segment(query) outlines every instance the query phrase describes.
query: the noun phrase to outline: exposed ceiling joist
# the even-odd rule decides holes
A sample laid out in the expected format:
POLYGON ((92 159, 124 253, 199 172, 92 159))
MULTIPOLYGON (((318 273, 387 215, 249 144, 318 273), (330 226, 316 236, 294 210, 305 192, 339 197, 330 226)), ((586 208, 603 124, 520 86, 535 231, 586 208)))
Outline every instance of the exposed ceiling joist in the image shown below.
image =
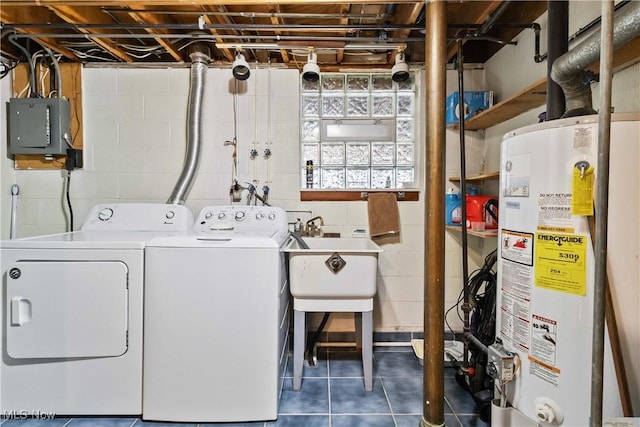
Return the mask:
MULTIPOLYGON (((283 25, 284 23, 283 19, 281 17, 277 16, 272 16, 270 19, 272 24, 277 25, 283 25)), ((280 49, 280 53, 282 57, 283 62, 285 63, 289 63, 290 59, 288 53, 286 49, 280 49)), ((275 5, 272 11, 273 12, 278 13, 282 12, 279 5, 275 5)), ((277 35, 286 34, 286 32, 275 31, 276 36, 277 35)))
MULTIPOLYGON (((131 62, 146 63, 174 61, 180 63, 188 60, 188 44, 199 42, 210 44, 212 63, 234 62, 236 49, 242 49, 248 62, 267 63, 300 68, 306 60, 306 52, 311 46, 317 51, 320 68, 335 66, 392 68, 398 48, 405 50, 407 62, 420 63, 425 61, 425 25, 422 19, 426 0, 331 1, 326 0, 146 0, 2 0, 2 29, 13 29, 19 33, 14 40, 24 47, 29 39, 38 40, 73 61, 131 62), (11 15, 10 10, 21 10, 20 14, 11 15)), ((468 62, 484 62, 503 46, 494 41, 511 40, 526 27, 529 18, 536 19, 546 8, 546 0, 447 0, 448 38, 454 39, 461 27, 469 35, 493 16, 498 16, 497 22, 484 36, 469 40, 465 52, 468 62), (517 28, 507 29, 504 23, 522 22, 517 28), (493 14, 504 9, 504 14, 493 14)), ((4 49, 15 57, 16 50, 4 49)))
MULTIPOLYGON (((131 7, 153 6, 176 6, 176 0, 149 0, 141 1, 137 0, 133 1, 111 0, 7 0, 3 0, 4 5, 33 6, 39 5, 44 6, 69 5, 78 6, 92 6, 96 7, 109 6, 122 6, 125 4, 131 7)), ((205 5, 221 5, 236 6, 259 5, 271 6, 276 3, 290 5, 298 5, 309 4, 309 0, 280 0, 276 1, 272 0, 189 0, 188 3, 179 2, 182 4, 187 4, 192 6, 205 5)), ((415 0, 376 0, 375 4, 408 3, 415 3, 415 0)), ((313 0, 313 4, 340 4, 345 1, 327 0, 313 0)), ((371 0, 351 0, 350 4, 371 4, 371 0)))
MULTIPOLYGON (((467 24, 482 24, 488 20, 491 14, 495 12, 502 2, 501 0, 495 0, 490 2, 478 2, 466 3, 465 7, 473 10, 468 10, 468 16, 475 17, 471 22, 464 22, 467 24)), ((458 48, 458 44, 454 41, 449 43, 446 56, 448 60, 452 59, 457 54, 458 48)))
MULTIPOLYGON (((56 20, 56 15, 47 9, 42 8, 40 9, 13 7, 6 7, 4 5, 0 9, 0 20, 4 23, 37 22, 52 22, 56 20)), ((39 43, 61 54, 68 59, 74 61, 79 61, 79 58, 72 52, 59 44, 50 38, 41 38, 34 39, 39 43)), ((29 34, 37 34, 39 29, 28 29, 22 32, 29 34)))
MULTIPOLYGON (((392 22, 395 24, 408 23, 415 23, 417 20, 425 5, 421 3, 417 3, 413 5, 402 5, 398 6, 397 10, 392 22)), ((392 38, 405 38, 409 36, 411 30, 400 30, 392 32, 392 38)), ((395 61, 395 53, 392 52, 389 56, 388 62, 391 66, 395 61)))
MULTIPOLYGON (((160 15, 137 12, 130 12, 129 15, 133 20, 141 24, 167 24, 168 20, 164 16, 160 15)), ((166 39, 162 38, 157 38, 155 39, 177 62, 183 62, 182 56, 176 47, 166 39)), ((160 33, 168 34, 168 30, 152 30, 148 28, 144 30, 149 34, 160 33)))
MULTIPOLYGON (((49 9, 66 22, 73 23, 110 23, 108 18, 95 9, 88 8, 84 7, 80 8, 67 6, 50 6, 49 9)), ((109 40, 89 37, 92 41, 100 46, 115 57, 126 62, 134 62, 133 58, 117 47, 109 40)), ((84 29, 78 30, 91 36, 91 31, 84 29)), ((94 30, 93 32, 99 33, 101 30, 94 30)))

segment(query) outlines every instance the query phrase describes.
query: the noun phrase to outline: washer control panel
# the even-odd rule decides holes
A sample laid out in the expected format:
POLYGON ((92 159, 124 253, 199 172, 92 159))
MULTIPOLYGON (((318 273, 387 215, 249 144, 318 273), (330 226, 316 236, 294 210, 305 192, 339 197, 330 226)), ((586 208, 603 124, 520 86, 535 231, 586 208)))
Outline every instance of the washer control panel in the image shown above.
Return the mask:
POLYGON ((266 232, 288 232, 287 219, 286 212, 282 209, 277 207, 261 206, 250 206, 233 205, 229 206, 212 206, 203 208, 197 216, 194 226, 194 232, 199 233, 208 233, 225 232, 231 234, 238 233, 245 234, 253 232, 265 233, 266 232))
POLYGON ((183 205, 177 205, 154 203, 115 203, 94 206, 85 220, 81 230, 105 231, 189 231, 193 225, 193 213, 183 205))

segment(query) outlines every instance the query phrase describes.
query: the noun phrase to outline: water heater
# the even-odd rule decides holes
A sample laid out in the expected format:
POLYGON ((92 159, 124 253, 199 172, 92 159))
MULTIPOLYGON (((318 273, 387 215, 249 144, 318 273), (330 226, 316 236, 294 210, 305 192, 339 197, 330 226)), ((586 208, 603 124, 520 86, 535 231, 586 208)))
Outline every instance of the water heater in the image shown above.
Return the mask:
MULTIPOLYGON (((598 173, 598 116, 583 116, 542 123, 522 128, 504 135, 501 149, 499 213, 497 319, 496 334, 509 354, 515 354, 515 375, 505 388, 507 401, 518 411, 541 425, 589 426, 591 398, 591 371, 594 294, 594 252, 587 218, 593 214, 596 177, 598 173)), ((613 114, 611 128, 611 143, 608 238, 608 276, 614 296, 625 362, 638 365, 637 350, 640 346, 640 321, 638 306, 640 299, 639 254, 640 114, 613 114)), ((608 336, 605 341, 603 417, 621 416, 621 405, 608 336)), ((640 380, 631 378, 632 400, 636 399, 640 380)), ((626 371, 640 377, 640 366, 629 366, 626 371)))

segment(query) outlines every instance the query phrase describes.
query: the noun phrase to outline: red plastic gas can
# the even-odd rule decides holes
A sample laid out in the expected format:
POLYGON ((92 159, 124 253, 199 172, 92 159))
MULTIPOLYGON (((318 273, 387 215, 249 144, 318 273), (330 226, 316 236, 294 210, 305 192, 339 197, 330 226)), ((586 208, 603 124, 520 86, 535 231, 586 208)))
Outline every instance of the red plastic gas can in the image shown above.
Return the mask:
POLYGON ((466 197, 467 203, 467 228, 471 228, 471 224, 474 222, 480 222, 484 223, 485 229, 498 229, 498 198, 494 196, 483 196, 479 195, 469 196, 466 197))

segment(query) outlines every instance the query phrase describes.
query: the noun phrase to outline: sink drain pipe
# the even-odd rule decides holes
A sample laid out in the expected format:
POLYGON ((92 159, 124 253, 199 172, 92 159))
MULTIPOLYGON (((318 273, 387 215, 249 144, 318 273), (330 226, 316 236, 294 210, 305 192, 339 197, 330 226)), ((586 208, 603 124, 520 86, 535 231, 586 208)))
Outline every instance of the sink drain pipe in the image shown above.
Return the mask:
MULTIPOLYGON (((325 312, 322 319, 320 324, 314 333, 311 337, 307 342, 306 355, 307 353, 307 360, 310 366, 317 367, 317 343, 320 336, 325 327, 330 315, 330 312, 325 312)), ((300 249, 311 249, 308 245, 300 235, 294 231, 290 231, 289 235, 297 242, 300 249)))

